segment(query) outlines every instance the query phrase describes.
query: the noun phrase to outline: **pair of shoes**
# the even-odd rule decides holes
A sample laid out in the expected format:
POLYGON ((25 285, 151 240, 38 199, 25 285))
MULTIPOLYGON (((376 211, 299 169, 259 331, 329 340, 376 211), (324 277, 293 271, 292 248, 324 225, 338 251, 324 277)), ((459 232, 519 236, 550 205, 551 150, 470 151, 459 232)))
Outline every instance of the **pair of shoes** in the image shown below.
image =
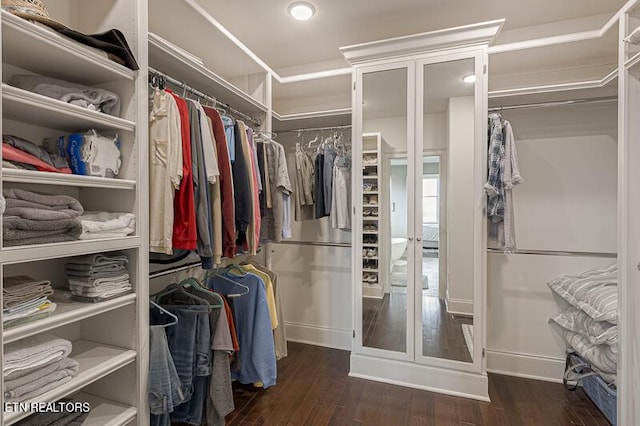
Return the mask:
POLYGON ((377 226, 375 225, 364 225, 363 229, 365 230, 363 231, 377 232, 377 226))
POLYGON ((373 212, 370 210, 364 210, 363 212, 363 216, 371 216, 373 212))
POLYGON ((365 274, 363 277, 363 281, 366 282, 371 283, 375 283, 378 281, 377 276, 377 275, 371 273, 369 274, 365 274))
POLYGON ((368 257, 372 258, 377 257, 378 253, 377 249, 375 248, 369 248, 367 251, 367 257, 368 257))

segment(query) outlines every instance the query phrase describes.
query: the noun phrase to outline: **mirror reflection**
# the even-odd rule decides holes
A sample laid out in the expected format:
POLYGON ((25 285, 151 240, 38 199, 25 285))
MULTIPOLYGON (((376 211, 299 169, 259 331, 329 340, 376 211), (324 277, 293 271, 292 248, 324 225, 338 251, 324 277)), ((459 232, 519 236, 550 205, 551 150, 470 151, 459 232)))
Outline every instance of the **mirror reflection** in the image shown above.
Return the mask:
MULTIPOLYGON (((363 298, 362 326, 363 346, 392 351, 407 352, 407 280, 406 275, 399 286, 392 281, 391 268, 406 253, 407 241, 407 196, 409 187, 406 174, 407 152, 407 68, 363 74, 363 147, 362 170, 363 200, 362 225, 363 239, 362 256, 363 298), (396 187, 390 186, 391 172, 391 158, 405 163, 405 174, 397 177, 396 187), (391 202, 392 196, 395 204, 391 202)), ((409 268, 405 259, 405 271, 409 268)))
POLYGON ((416 201, 417 216, 421 222, 416 267, 419 271, 417 285, 423 286, 420 294, 422 338, 421 351, 423 356, 467 362, 472 362, 473 344, 473 265, 471 261, 474 249, 468 242, 473 234, 473 220, 459 217, 464 208, 472 212, 473 195, 465 192, 469 185, 459 179, 466 174, 455 172, 473 165, 473 152, 468 148, 474 136, 475 85, 470 77, 475 73, 474 61, 469 59, 424 65, 423 124, 423 150, 420 181, 421 190, 416 201), (456 254, 447 259, 447 252, 456 254))

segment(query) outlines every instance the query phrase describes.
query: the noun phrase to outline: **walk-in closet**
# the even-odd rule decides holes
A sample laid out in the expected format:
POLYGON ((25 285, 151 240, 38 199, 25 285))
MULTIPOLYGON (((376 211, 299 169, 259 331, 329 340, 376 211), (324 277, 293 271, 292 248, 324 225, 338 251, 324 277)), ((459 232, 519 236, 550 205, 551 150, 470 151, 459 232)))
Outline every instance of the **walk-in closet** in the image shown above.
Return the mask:
POLYGON ((2 133, 0 273, 2 290, 1 425, 384 425, 640 425, 640 316, 634 308, 640 300, 640 193, 635 186, 640 174, 640 0, 551 2, 356 0, 351 2, 156 0, 2 0, 0 16, 2 71, 1 99, 2 133))

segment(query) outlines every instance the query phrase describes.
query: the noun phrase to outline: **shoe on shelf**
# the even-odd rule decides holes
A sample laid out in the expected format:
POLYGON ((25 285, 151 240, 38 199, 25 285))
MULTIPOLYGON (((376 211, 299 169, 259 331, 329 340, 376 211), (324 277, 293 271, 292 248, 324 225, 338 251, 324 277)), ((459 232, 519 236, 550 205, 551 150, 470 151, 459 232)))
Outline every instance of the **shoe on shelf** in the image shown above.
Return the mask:
POLYGON ((368 204, 373 205, 377 205, 378 203, 378 199, 376 195, 371 195, 368 200, 368 204))
POLYGON ((363 256, 365 259, 368 255, 368 250, 365 248, 363 248, 363 256))
POLYGON ((367 256, 371 258, 376 257, 377 257, 377 249, 373 248, 371 248, 367 250, 367 256))

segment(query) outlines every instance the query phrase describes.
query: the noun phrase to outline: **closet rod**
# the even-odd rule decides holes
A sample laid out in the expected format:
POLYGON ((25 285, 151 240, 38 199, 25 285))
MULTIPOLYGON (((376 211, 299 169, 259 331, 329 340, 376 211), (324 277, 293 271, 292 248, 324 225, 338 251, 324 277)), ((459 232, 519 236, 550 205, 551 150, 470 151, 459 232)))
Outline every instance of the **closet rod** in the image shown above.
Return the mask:
POLYGON ((505 252, 504 249, 496 248, 489 248, 486 250, 490 253, 505 254, 516 254, 535 255, 558 256, 587 257, 616 258, 617 258, 617 254, 608 252, 591 252, 569 251, 536 250, 522 249, 516 249, 509 252, 505 252))
POLYGON ((276 244, 293 245, 303 245, 314 246, 333 247, 337 247, 350 248, 352 245, 349 243, 343 243, 321 242, 301 241, 287 240, 284 240, 276 243, 276 244))
POLYGON ((296 132, 300 133, 313 132, 317 132, 335 130, 349 129, 353 126, 349 125, 342 125, 340 126, 332 126, 326 127, 308 128, 304 129, 288 130, 280 132, 282 133, 291 133, 296 132))
POLYGON ((258 126, 262 124, 261 120, 252 117, 230 106, 230 105, 220 101, 215 98, 208 95, 164 73, 149 67, 148 71, 150 75, 152 74, 163 78, 170 83, 182 89, 184 89, 201 98, 203 98, 214 103, 214 106, 218 106, 239 117, 258 126))
POLYGON ((185 271, 201 265, 201 261, 192 262, 178 267, 164 269, 159 271, 154 272, 149 274, 149 279, 153 279, 183 271, 185 271))
POLYGON ((489 108, 489 112, 497 112, 522 109, 533 109, 550 107, 561 106, 584 104, 613 102, 618 100, 618 98, 614 96, 606 97, 591 98, 571 100, 540 103, 525 104, 499 107, 493 107, 489 108))

